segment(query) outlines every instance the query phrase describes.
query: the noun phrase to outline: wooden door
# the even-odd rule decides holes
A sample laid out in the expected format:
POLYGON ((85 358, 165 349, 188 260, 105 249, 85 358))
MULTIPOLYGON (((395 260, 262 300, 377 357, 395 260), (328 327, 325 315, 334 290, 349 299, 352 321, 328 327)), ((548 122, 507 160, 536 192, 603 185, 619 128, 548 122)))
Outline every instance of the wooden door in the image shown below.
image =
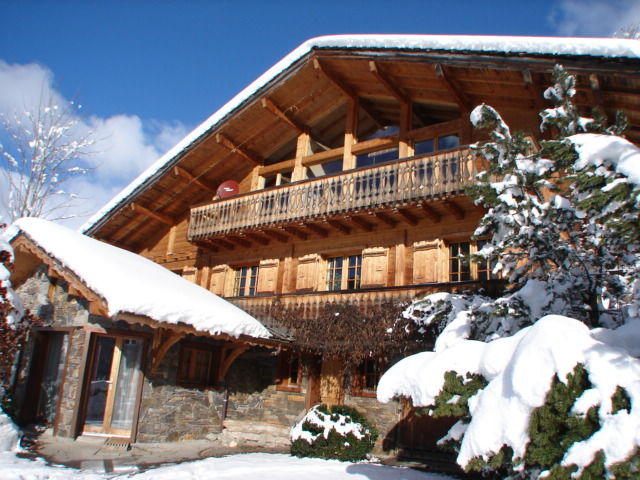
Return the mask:
POLYGON ((142 375, 140 371, 143 345, 143 339, 133 337, 98 335, 93 339, 90 371, 88 379, 83 434, 104 434, 127 437, 131 435, 137 404, 137 396, 142 375))

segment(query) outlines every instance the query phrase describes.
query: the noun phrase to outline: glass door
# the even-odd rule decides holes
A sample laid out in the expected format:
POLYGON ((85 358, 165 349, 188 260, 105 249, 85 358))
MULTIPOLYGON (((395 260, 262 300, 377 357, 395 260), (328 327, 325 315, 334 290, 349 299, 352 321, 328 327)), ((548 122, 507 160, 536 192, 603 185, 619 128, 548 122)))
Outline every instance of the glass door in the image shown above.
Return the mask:
POLYGON ((93 347, 87 395, 83 433, 95 433, 122 436, 129 436, 131 433, 136 405, 136 400, 141 374, 140 370, 143 345, 143 340, 135 337, 129 337, 100 335, 95 337, 93 347))

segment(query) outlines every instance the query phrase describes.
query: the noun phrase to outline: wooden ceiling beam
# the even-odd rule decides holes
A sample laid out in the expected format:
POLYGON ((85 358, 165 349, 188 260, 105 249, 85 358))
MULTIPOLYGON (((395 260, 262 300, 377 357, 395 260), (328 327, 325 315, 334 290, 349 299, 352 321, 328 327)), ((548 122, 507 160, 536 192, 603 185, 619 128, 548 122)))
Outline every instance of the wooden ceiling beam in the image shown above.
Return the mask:
POLYGON ((384 126, 382 122, 379 121, 374 113, 361 101, 358 102, 358 95, 351 87, 346 85, 340 80, 324 65, 315 57, 313 61, 314 68, 319 71, 337 88, 343 93, 343 95, 352 100, 359 103, 359 107, 368 115, 378 128, 382 128, 384 126))
POLYGON ((365 231, 369 232, 373 231, 375 226, 369 222, 368 222, 364 219, 358 216, 347 216, 346 218, 355 224, 361 229, 365 231))
POLYGON ((385 213, 383 212, 376 212, 372 214, 378 219, 384 223, 392 228, 394 228, 398 223, 397 221, 385 213))
POLYGON ((470 112, 472 109, 470 103, 460 91, 453 82, 450 74, 440 63, 436 63, 434 67, 436 75, 457 104, 463 112, 470 112))
POLYGON ((436 223, 440 222, 441 218, 441 216, 431 207, 425 202, 424 201, 421 206, 425 216, 435 223, 436 223))
POLYGON ((226 237, 231 243, 235 243, 243 247, 248 248, 252 246, 253 244, 249 241, 239 236, 231 235, 227 235, 226 237))
POLYGON ((330 219, 325 222, 338 231, 342 233, 347 234, 351 233, 352 229, 347 226, 336 220, 332 220, 330 219))
POLYGON ((322 140, 312 133, 310 127, 300 123, 280 108, 272 101, 267 97, 261 99, 262 106, 267 110, 290 126, 300 134, 308 134, 319 146, 325 150, 329 149, 322 140))
POLYGON ((317 225, 310 223, 302 223, 302 226, 309 230, 315 234, 326 238, 328 235, 328 230, 325 229, 317 225))
POLYGON ((458 219, 461 220, 465 217, 465 213, 460 206, 455 203, 451 200, 445 200, 443 203, 444 207, 452 214, 458 219))
POLYGON ((208 192, 212 194, 216 193, 215 189, 203 182, 192 174, 186 170, 176 165, 173 169, 174 176, 182 178, 188 182, 188 183, 193 184, 208 192))
POLYGON ((261 232, 261 233, 278 241, 282 243, 287 243, 289 239, 289 237, 284 233, 272 230, 264 229, 261 232))
POLYGON ((154 219, 171 227, 174 223, 174 220, 168 216, 158 213, 154 212, 143 206, 133 201, 130 205, 130 209, 134 212, 154 219))
POLYGON ((295 227, 291 226, 286 226, 282 229, 302 240, 306 240, 308 238, 308 234, 295 227))
POLYGON ((215 253, 219 252, 219 248, 212 242, 208 240, 204 239, 206 240, 200 240, 193 242, 195 243, 200 247, 206 249, 204 250, 210 251, 215 253))
POLYGON ((270 240, 261 235, 254 233, 247 233, 246 236, 247 237, 253 240, 262 245, 268 245, 270 242, 270 240))
POLYGON ((400 208, 396 210, 396 213, 407 223, 415 227, 418 223, 418 218, 410 212, 408 210, 400 208))
POLYGON ((236 153, 249 161, 258 165, 262 165, 263 161, 254 155, 237 145, 230 139, 224 135, 218 132, 215 137, 217 143, 232 153, 236 153))
POLYGON ((218 245, 228 250, 234 250, 235 246, 231 243, 225 240, 220 238, 215 239, 210 240, 214 245, 218 245))
POLYGON ((398 87, 395 84, 387 74, 381 70, 378 64, 374 61, 369 61, 369 70, 375 77, 386 89, 393 96, 401 103, 407 104, 411 104, 412 100, 409 96, 398 87))

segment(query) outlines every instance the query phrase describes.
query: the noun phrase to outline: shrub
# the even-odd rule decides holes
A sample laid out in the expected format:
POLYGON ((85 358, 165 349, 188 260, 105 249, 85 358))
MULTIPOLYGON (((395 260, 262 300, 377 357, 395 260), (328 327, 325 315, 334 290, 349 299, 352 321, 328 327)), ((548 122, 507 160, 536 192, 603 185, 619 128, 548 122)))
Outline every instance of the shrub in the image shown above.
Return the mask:
POLYGON ((363 460, 372 449, 378 436, 378 432, 359 411, 349 406, 339 405, 328 407, 324 405, 316 405, 292 428, 291 435, 292 442, 291 449, 291 454, 300 457, 312 457, 345 461, 354 461, 363 460))

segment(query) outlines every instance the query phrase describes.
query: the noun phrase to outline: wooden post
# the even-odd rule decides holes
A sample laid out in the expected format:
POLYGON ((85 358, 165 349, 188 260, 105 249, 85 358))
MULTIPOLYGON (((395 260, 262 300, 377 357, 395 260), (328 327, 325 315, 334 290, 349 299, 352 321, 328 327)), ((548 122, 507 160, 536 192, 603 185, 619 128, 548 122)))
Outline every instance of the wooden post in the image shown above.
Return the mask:
POLYGON ((356 167, 356 157, 352 153, 352 147, 357 141, 358 118, 359 102, 357 98, 350 98, 347 104, 347 111, 344 142, 343 161, 343 170, 349 170, 356 167))
POLYGON ((412 156, 414 152, 413 146, 409 143, 408 136, 410 129, 411 131, 412 109, 412 103, 402 103, 401 106, 399 140, 399 158, 406 158, 412 156))
POLYGON ((305 168, 302 163, 302 159, 307 156, 311 153, 310 142, 311 138, 309 132, 302 132, 298 137, 297 142, 296 155, 294 169, 292 175, 292 181, 304 180, 305 175, 305 168))

